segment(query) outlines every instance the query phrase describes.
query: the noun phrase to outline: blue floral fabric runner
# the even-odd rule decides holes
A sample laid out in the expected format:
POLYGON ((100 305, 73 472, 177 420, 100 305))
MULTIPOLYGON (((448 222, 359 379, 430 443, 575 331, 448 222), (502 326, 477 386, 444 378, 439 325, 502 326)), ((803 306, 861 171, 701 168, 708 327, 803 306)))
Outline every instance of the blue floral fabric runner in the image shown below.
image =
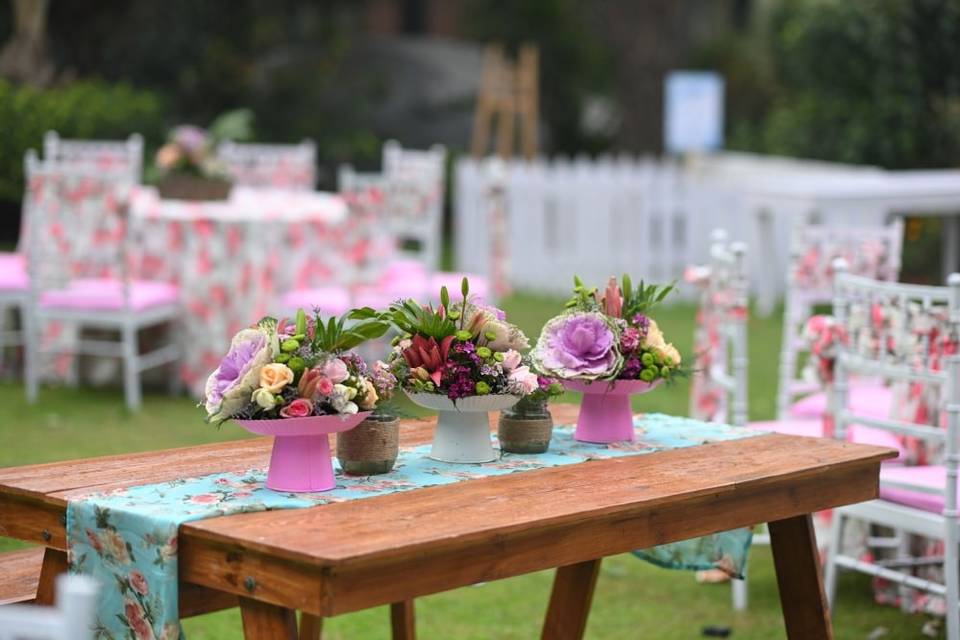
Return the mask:
MULTIPOLYGON (((636 441, 601 446, 574 441, 571 427, 555 428, 549 452, 542 454, 502 454, 498 461, 482 464, 448 464, 428 459, 429 445, 403 450, 392 473, 376 476, 345 476, 338 472, 338 485, 333 491, 311 494, 280 493, 264 488, 266 469, 225 473, 115 490, 69 502, 67 513, 67 537, 71 570, 95 576, 102 584, 94 632, 97 638, 171 639, 179 637, 177 547, 177 530, 183 522, 246 512, 310 507, 480 478, 622 456, 637 455, 759 435, 757 431, 659 414, 646 414, 635 418, 636 441)), ((719 568, 738 576, 745 564, 751 536, 749 530, 738 530, 637 552, 639 556, 663 566, 698 569, 719 568)))

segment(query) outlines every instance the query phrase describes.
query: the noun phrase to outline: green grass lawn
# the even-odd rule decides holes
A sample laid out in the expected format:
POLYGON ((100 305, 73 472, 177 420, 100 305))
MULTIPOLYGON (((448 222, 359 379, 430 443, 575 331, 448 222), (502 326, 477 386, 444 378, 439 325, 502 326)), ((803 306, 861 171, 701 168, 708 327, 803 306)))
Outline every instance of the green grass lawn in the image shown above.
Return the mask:
MULTIPOLYGON (((0 466, 6 466, 245 438, 245 432, 227 423, 220 431, 204 424, 195 400, 147 393, 143 411, 132 415, 125 410, 120 389, 43 388, 38 404, 27 405, 20 384, 0 384, 0 466)), ((656 638, 683 639, 699 637, 705 625, 731 626, 734 638, 763 640, 784 637, 771 555, 768 547, 755 547, 750 560, 750 607, 745 613, 732 612, 729 587, 696 585, 691 573, 661 569, 624 555, 604 561, 587 632, 588 639, 656 638)), ((543 572, 422 598, 417 601, 418 632, 422 639, 536 638, 548 598, 552 573, 543 572)), ((887 629, 886 639, 925 638, 920 629, 927 618, 873 605, 866 576, 844 574, 839 587, 840 599, 834 622, 837 639, 863 639, 879 626, 887 629)), ((750 320, 750 416, 752 420, 773 418, 780 330, 779 318, 750 320)), ((325 624, 325 639, 388 638, 388 610, 380 608, 334 618, 325 624)), ((559 309, 561 300, 518 293, 503 303, 511 318, 535 338, 542 323, 559 309)), ((243 637, 237 610, 187 620, 187 635, 194 640, 243 637)), ((657 313, 659 324, 685 354, 690 354, 694 308, 676 304, 657 313)), ((682 382, 636 399, 637 410, 687 414, 688 384, 682 382)), ((0 538, 0 549, 16 548, 17 543, 0 538)))

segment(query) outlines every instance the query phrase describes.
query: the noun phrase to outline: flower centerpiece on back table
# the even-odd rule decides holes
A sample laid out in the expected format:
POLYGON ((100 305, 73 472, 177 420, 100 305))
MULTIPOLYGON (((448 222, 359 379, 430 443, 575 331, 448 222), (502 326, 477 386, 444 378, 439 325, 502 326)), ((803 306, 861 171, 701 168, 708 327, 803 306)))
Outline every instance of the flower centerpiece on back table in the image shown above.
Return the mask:
POLYGON ((681 356, 678 350, 664 338, 663 332, 648 313, 673 290, 673 285, 662 286, 642 283, 635 288, 626 274, 620 285, 612 276, 603 292, 585 287, 580 278, 575 278, 574 296, 567 302, 567 311, 546 322, 533 353, 533 364, 546 375, 561 379, 567 388, 584 393, 575 438, 587 442, 606 443, 633 439, 634 434, 630 404, 630 395, 649 391, 680 373, 681 356))
POLYGON ((232 186, 231 177, 227 167, 216 157, 216 145, 225 139, 240 141, 252 138, 252 113, 242 108, 221 114, 207 130, 188 124, 176 126, 170 131, 167 142, 157 151, 151 172, 162 198, 186 200, 223 200, 228 197, 232 186))
POLYGON ((440 307, 424 306, 410 299, 394 303, 385 315, 400 333, 388 361, 402 388, 415 404, 440 412, 431 453, 433 459, 450 462, 487 462, 496 458, 490 439, 488 412, 511 407, 526 393, 530 372, 521 363, 521 352, 529 348, 528 339, 520 329, 507 321, 503 311, 469 298, 469 282, 464 278, 461 287, 462 300, 452 304, 446 287, 440 291, 440 307))
POLYGON ((382 336, 389 327, 385 322, 372 318, 346 326, 346 317, 332 318, 325 322, 318 314, 311 319, 300 309, 294 323, 266 317, 253 327, 241 330, 233 339, 228 353, 208 379, 203 402, 209 423, 218 425, 231 418, 252 433, 275 436, 267 482, 268 488, 285 491, 322 491, 335 487, 327 434, 352 429, 368 416, 382 396, 392 392, 390 380, 369 373, 366 363, 351 350, 367 340, 382 336))

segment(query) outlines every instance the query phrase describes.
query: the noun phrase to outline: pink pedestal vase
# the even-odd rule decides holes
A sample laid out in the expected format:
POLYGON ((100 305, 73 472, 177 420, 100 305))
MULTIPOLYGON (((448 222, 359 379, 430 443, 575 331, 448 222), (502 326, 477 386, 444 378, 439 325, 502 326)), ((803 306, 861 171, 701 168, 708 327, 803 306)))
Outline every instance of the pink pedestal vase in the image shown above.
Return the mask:
POLYGON ((245 429, 255 434, 275 436, 266 483, 269 489, 285 492, 315 492, 331 490, 336 486, 329 442, 329 434, 349 430, 361 423, 371 412, 362 412, 352 415, 342 416, 338 415, 266 420, 234 420, 245 429))
POLYGON ((634 437, 633 414, 630 402, 630 395, 645 393, 657 387, 661 380, 650 383, 638 380, 598 381, 589 382, 576 380, 568 380, 563 382, 566 388, 583 394, 577 425, 574 436, 577 441, 602 444, 624 441, 632 441, 634 437))

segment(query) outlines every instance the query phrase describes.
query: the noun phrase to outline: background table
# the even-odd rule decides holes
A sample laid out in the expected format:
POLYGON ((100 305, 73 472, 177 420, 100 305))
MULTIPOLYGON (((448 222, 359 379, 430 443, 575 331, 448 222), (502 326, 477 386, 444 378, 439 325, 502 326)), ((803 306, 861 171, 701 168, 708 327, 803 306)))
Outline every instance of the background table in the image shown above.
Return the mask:
MULTIPOLYGON (((182 525, 180 532, 181 615, 185 617, 241 604, 247 638, 294 637, 296 608, 306 613, 307 624, 316 630, 321 617, 393 602, 395 637, 412 637, 413 597, 475 583, 559 566, 544 627, 546 638, 580 638, 584 630, 601 558, 635 549, 768 521, 785 619, 789 638, 832 638, 809 513, 877 497, 880 461, 896 456, 894 451, 839 441, 772 435, 475 480, 308 509, 229 516, 182 525)), ((66 567, 64 518, 68 499, 93 492, 266 464, 270 439, 253 440, 0 470, 0 529, 5 535, 47 546, 38 600, 49 601, 53 576, 66 567)), ((404 444, 422 443, 431 437, 433 421, 406 422, 404 444)), ((562 422, 575 408, 564 408, 559 418, 562 422)))
POLYGON ((138 187, 131 197, 131 214, 137 246, 136 269, 142 278, 170 281, 180 286, 184 313, 180 329, 183 348, 182 377, 195 393, 200 393, 207 375, 217 366, 234 333, 263 316, 284 312, 275 306, 286 290, 332 283, 348 284, 371 250, 371 220, 351 214, 344 200, 335 194, 235 187, 227 201, 193 202, 161 199, 153 187, 138 187))

